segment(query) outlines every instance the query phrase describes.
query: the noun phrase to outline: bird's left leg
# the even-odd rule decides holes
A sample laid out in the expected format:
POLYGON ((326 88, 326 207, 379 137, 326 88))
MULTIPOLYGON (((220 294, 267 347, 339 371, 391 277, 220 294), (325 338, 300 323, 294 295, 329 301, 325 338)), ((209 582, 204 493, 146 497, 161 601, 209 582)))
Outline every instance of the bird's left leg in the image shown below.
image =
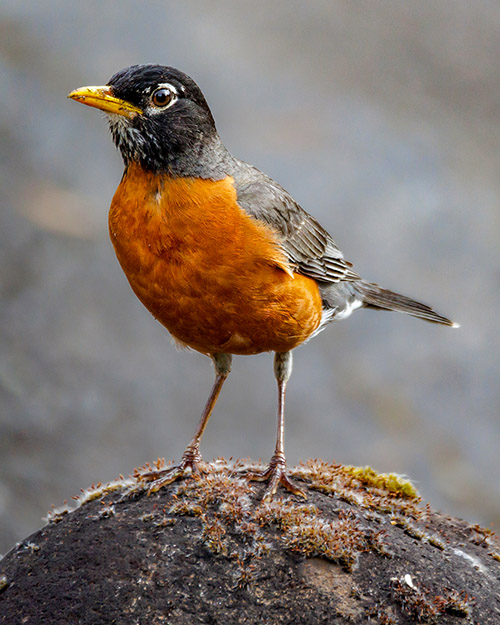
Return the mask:
POLYGON ((246 472, 246 476, 249 480, 262 481, 270 481, 264 493, 263 501, 270 501, 276 492, 280 484, 294 494, 306 497, 305 493, 289 479, 286 473, 286 460, 284 452, 284 433, 285 399, 286 386, 292 371, 292 351, 286 352, 276 352, 274 362, 274 372, 278 385, 277 437, 275 451, 266 470, 261 472, 251 471, 246 472))

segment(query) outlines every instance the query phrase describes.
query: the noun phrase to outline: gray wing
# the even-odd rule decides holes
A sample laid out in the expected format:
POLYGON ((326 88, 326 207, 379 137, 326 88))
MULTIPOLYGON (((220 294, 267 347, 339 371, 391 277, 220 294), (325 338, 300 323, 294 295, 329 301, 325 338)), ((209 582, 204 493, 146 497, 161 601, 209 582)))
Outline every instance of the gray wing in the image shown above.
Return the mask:
POLYGON ((240 161, 239 166, 233 175, 237 192, 238 203, 248 214, 272 227, 280 235, 282 248, 297 272, 321 282, 332 283, 359 280, 359 276, 351 270, 352 264, 346 261, 330 235, 317 221, 298 205, 290 195, 278 184, 257 169, 240 161))

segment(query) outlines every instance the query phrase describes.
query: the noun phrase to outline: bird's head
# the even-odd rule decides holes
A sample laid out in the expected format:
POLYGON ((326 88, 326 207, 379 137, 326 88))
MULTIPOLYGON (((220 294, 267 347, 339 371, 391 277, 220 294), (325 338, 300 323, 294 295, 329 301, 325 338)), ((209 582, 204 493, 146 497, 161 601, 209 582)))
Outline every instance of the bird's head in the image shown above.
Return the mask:
POLYGON ((145 169, 158 172, 178 173, 176 169, 181 169, 183 174, 196 169, 205 150, 212 145, 221 149, 211 111, 199 87, 189 76, 174 68, 156 65, 135 65, 122 70, 113 75, 104 87, 82 87, 71 92, 67 97, 92 107, 98 108, 106 113, 114 142, 121 153, 126 165, 136 161, 145 169))

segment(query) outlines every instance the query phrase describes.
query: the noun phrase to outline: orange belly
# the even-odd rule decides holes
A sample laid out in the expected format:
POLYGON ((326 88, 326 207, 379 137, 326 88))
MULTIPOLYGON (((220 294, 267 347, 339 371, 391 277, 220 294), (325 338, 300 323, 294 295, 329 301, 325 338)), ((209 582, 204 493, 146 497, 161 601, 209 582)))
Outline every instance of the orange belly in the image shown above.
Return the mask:
POLYGON ((143 171, 137 166, 130 166, 113 198, 109 216, 110 234, 119 261, 134 291, 144 305, 169 331, 178 341, 206 354, 221 352, 236 354, 253 354, 265 351, 288 351, 306 340, 320 324, 322 310, 321 299, 316 281, 292 272, 272 230, 246 214, 236 203, 236 193, 230 177, 220 181, 163 177, 159 178, 143 171))

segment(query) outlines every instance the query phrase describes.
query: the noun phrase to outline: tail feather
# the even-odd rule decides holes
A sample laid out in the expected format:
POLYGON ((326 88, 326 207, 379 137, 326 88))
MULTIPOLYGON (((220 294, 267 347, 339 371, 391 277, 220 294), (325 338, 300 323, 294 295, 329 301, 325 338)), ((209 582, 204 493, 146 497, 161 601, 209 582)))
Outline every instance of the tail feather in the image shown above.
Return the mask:
POLYGON ((459 327, 459 325, 434 311, 431 307, 405 296, 380 287, 377 284, 361 281, 356 283, 356 290, 362 298, 364 306, 371 308, 393 311, 402 312, 427 321, 454 327, 459 327))

